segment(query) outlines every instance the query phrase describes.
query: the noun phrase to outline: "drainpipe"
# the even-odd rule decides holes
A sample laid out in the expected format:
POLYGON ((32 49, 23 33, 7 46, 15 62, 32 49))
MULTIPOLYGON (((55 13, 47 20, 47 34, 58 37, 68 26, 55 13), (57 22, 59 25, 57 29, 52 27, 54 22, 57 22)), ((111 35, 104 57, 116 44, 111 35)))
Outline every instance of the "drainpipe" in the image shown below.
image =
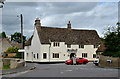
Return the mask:
POLYGON ((50 61, 50 55, 51 57, 50 53, 50 49, 51 45, 50 43, 49 50, 49 63, 50 61))
POLYGON ((50 61, 50 55, 51 57, 50 53, 51 41, 49 38, 50 45, 49 48, 49 63, 50 61))

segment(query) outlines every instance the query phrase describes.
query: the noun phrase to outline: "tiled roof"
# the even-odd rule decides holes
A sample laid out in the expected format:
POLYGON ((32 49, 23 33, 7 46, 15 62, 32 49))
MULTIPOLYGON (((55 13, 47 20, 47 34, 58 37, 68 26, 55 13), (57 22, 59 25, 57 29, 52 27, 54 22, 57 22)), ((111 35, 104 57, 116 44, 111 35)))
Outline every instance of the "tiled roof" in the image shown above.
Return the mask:
MULTIPOLYGON (((65 42, 67 44, 72 44, 87 45, 97 45, 95 44, 99 45, 100 44, 100 40, 98 35, 96 31, 94 30, 82 30, 76 29, 62 28, 48 27, 42 26, 38 26, 36 27, 37 29, 40 40, 42 44, 48 44, 51 42, 49 41, 54 42, 65 42)), ((32 41, 32 37, 28 40, 29 44, 26 45, 30 45, 31 39, 32 41)))
POLYGON ((105 51, 106 47, 105 47, 104 43, 101 43, 99 48, 98 48, 96 52, 101 52, 105 51))
POLYGON ((5 38, 1 38, 0 41, 0 53, 3 52, 5 52, 9 47, 13 47, 12 46, 10 43, 9 39, 5 38))
POLYGON ((31 45, 31 41, 33 37, 33 36, 32 34, 31 38, 28 39, 28 41, 26 41, 25 46, 27 46, 31 45))
POLYGON ((11 43, 11 44, 13 47, 22 48, 22 47, 21 43, 13 43, 15 42, 11 43))

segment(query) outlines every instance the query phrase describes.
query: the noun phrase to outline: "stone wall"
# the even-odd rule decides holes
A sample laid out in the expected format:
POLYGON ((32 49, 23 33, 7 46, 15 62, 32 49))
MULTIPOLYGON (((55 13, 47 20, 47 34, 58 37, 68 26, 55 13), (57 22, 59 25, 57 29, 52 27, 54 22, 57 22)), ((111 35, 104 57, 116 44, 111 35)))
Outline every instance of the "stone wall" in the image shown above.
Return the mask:
POLYGON ((116 68, 120 68, 120 58, 118 57, 111 57, 100 55, 99 58, 100 56, 99 61, 99 66, 102 67, 107 67, 116 68))
POLYGON ((3 66, 9 65, 11 69, 25 66, 25 61, 21 59, 9 58, 4 58, 0 60, 0 70, 1 70, 3 66), (3 64, 3 65, 2 66, 2 64, 3 64))
POLYGON ((2 58, 0 60, 0 71, 2 69, 3 65, 2 58))

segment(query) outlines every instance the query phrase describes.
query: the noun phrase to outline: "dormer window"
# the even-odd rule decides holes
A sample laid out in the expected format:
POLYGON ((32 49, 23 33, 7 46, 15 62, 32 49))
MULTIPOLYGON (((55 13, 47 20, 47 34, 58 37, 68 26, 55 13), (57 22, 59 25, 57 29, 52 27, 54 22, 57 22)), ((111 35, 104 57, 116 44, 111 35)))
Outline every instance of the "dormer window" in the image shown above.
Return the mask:
POLYGON ((98 48, 98 45, 94 45, 94 48, 98 48))
POLYGON ((60 45, 60 43, 58 42, 54 42, 53 45, 53 47, 59 47, 60 45))
POLYGON ((67 48, 71 48, 71 44, 67 44, 67 48))
POLYGON ((84 45, 79 45, 79 48, 84 48, 84 45))

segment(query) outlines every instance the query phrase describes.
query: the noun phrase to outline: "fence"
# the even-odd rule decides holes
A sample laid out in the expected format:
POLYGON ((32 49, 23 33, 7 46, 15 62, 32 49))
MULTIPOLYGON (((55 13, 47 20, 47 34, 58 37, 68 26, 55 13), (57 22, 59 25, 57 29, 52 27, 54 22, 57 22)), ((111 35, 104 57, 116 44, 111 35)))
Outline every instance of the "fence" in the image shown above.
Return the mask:
POLYGON ((120 68, 120 58, 118 57, 111 57, 100 55, 99 58, 100 56, 99 61, 99 66, 102 67, 109 67, 116 68, 120 68))

